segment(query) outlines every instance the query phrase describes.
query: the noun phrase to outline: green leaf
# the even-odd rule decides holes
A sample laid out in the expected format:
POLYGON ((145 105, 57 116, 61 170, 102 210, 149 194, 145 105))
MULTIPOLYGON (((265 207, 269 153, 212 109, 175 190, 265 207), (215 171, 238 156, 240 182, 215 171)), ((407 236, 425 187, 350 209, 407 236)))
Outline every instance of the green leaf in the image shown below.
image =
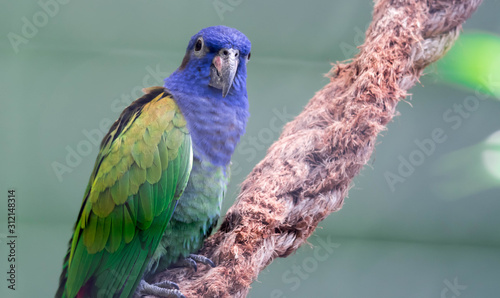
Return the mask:
POLYGON ((447 82, 460 85, 477 91, 482 93, 500 98, 500 36, 489 33, 468 33, 462 34, 455 44, 445 56, 437 62, 437 71, 438 77, 447 82))

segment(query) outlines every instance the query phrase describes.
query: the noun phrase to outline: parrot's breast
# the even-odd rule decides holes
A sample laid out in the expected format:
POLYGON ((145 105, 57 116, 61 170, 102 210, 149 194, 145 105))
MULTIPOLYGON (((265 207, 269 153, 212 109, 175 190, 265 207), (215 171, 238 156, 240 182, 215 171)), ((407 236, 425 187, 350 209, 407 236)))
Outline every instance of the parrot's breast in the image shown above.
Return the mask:
POLYGON ((181 257, 185 257, 192 253, 194 253, 202 247, 204 239, 209 236, 216 224, 220 215, 222 203, 227 187, 229 180, 225 167, 215 166, 209 162, 201 160, 195 153, 191 174, 187 186, 176 207, 174 214, 167 227, 160 245, 154 256, 155 262, 159 262, 158 269, 155 268, 157 264, 151 264, 150 267, 156 270, 162 270, 167 268, 174 263, 181 257))
POLYGON ((187 126, 193 142, 193 148, 200 158, 207 161, 216 166, 222 166, 224 167, 230 163, 231 157, 241 137, 245 131, 247 120, 249 116, 247 99, 246 94, 240 98, 235 99, 236 103, 224 101, 212 100, 202 96, 195 96, 191 94, 179 93, 173 91, 174 99, 187 122, 187 126))

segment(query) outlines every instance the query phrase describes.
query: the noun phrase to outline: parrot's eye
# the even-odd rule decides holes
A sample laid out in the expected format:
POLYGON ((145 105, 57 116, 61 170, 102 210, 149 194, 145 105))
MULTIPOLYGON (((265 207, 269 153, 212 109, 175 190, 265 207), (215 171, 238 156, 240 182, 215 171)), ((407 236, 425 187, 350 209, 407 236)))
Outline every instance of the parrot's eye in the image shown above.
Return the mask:
POLYGON ((247 60, 250 60, 251 56, 251 52, 250 52, 247 57, 247 60))
POLYGON ((194 49, 195 52, 200 52, 202 50, 203 46, 203 40, 200 36, 196 42, 194 49))

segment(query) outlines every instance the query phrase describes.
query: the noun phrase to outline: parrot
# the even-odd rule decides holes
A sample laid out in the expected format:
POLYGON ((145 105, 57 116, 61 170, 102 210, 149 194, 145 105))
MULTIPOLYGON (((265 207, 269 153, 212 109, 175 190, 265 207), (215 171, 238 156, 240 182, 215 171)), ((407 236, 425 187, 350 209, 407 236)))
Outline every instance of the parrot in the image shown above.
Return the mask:
POLYGON ((147 279, 157 272, 176 266, 187 266, 197 270, 196 262, 215 267, 209 258, 195 254, 216 225, 220 215, 222 202, 229 182, 231 158, 240 139, 245 132, 250 112, 246 87, 247 64, 251 56, 251 44, 248 38, 238 30, 224 26, 211 26, 203 29, 191 37, 181 64, 164 82, 163 87, 143 88, 145 94, 126 107, 103 138, 88 184, 64 261, 58 288, 55 297, 130 297, 146 295, 165 297, 184 297, 174 282, 149 283, 147 279))

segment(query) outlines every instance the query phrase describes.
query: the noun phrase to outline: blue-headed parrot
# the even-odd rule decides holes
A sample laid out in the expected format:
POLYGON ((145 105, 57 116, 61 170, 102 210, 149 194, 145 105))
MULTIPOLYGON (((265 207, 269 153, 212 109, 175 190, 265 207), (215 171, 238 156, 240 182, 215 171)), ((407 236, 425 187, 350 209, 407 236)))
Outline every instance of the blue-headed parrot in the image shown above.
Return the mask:
POLYGON ((200 249, 205 239, 217 223, 229 178, 230 159, 245 129, 249 115, 246 85, 247 63, 250 58, 251 42, 238 30, 222 26, 204 28, 191 38, 180 67, 167 78, 163 87, 145 88, 145 95, 135 101, 123 111, 103 139, 83 200, 65 260, 56 297, 129 297, 148 294, 167 297, 183 297, 173 281, 149 285, 147 277, 174 264, 189 265, 196 269, 196 261, 214 266, 208 258, 193 254, 200 249))

